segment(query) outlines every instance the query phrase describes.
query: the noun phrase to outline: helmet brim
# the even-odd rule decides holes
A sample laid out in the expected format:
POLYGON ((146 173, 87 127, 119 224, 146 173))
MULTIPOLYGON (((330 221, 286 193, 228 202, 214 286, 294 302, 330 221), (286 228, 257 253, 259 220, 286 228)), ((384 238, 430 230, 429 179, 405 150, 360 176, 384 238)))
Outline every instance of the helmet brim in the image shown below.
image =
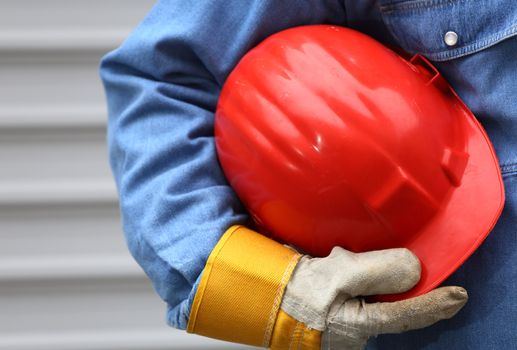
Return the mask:
POLYGON ((405 246, 419 257, 422 268, 421 279, 417 285, 406 293, 378 296, 374 298, 379 301, 394 301, 414 297, 428 292, 435 288, 456 271, 483 242, 495 225, 502 211, 505 199, 503 182, 495 152, 485 131, 469 109, 465 106, 457 96, 453 94, 450 101, 456 105, 460 118, 464 120, 467 133, 467 140, 466 151, 470 156, 460 185, 453 192, 449 200, 428 225, 405 246))

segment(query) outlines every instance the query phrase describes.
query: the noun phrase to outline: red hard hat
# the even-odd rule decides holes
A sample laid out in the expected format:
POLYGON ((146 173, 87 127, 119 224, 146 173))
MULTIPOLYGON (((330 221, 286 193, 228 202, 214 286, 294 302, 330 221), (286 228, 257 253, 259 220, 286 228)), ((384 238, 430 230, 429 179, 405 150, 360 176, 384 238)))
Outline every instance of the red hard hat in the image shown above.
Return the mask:
POLYGON ((215 131, 218 154, 227 178, 263 232, 278 240, 289 243, 314 256, 326 256, 335 245, 357 252, 405 246, 418 256, 422 265, 422 276, 418 285, 409 292, 383 298, 394 300, 422 294, 434 288, 459 267, 481 243, 495 224, 504 204, 504 190, 496 156, 486 134, 473 115, 430 63, 419 55, 408 61, 367 36, 352 30, 334 26, 320 25, 294 28, 275 34, 247 53, 227 79, 220 97, 216 115, 215 131))

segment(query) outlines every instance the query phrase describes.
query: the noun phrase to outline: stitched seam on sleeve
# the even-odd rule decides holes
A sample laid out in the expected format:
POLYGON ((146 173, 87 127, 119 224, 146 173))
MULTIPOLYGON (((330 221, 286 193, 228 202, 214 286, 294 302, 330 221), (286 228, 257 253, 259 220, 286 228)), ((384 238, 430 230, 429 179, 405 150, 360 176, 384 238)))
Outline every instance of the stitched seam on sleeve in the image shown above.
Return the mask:
POLYGON ((283 291, 287 283, 294 268, 300 257, 300 254, 296 254, 291 257, 290 261, 284 272, 281 281, 277 289, 276 295, 270 312, 267 325, 265 330, 263 342, 263 347, 268 347, 272 334, 274 323, 275 323, 278 309, 279 309, 283 294, 283 291))
POLYGON ((298 345, 297 350, 303 350, 303 342, 305 334, 306 328, 307 327, 302 326, 301 331, 301 333, 299 337, 299 341, 298 345))
POLYGON ((301 325, 301 323, 299 322, 297 322, 291 334, 289 342, 289 346, 288 350, 293 350, 293 346, 295 346, 298 339, 298 330, 301 325))

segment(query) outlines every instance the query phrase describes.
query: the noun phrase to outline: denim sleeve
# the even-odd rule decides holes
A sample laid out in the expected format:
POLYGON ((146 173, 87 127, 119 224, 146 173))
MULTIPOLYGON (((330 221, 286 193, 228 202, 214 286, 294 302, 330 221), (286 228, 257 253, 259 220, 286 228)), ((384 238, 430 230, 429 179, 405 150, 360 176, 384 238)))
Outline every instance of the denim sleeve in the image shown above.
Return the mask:
POLYGON ((182 329, 186 328, 190 309, 200 276, 211 251, 227 228, 236 223, 244 223, 247 219, 245 211, 234 193, 227 183, 217 160, 213 137, 214 110, 222 84, 232 68, 244 53, 270 34, 297 25, 320 23, 343 23, 345 14, 339 0, 226 0, 170 0, 158 2, 139 26, 119 48, 105 56, 101 63, 101 74, 105 87, 109 109, 108 138, 110 161, 118 189, 124 230, 130 251, 152 281, 155 289, 168 306, 167 320, 170 325, 182 329))

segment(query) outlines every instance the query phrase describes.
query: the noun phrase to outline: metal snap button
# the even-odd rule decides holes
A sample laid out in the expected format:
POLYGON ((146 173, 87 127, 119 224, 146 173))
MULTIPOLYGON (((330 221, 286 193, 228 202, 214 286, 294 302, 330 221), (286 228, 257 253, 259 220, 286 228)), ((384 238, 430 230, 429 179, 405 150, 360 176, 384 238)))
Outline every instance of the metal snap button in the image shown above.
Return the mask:
POLYGON ((444 41, 447 46, 453 46, 457 44, 458 39, 458 35, 456 32, 452 31, 449 31, 445 33, 444 37, 444 41))

